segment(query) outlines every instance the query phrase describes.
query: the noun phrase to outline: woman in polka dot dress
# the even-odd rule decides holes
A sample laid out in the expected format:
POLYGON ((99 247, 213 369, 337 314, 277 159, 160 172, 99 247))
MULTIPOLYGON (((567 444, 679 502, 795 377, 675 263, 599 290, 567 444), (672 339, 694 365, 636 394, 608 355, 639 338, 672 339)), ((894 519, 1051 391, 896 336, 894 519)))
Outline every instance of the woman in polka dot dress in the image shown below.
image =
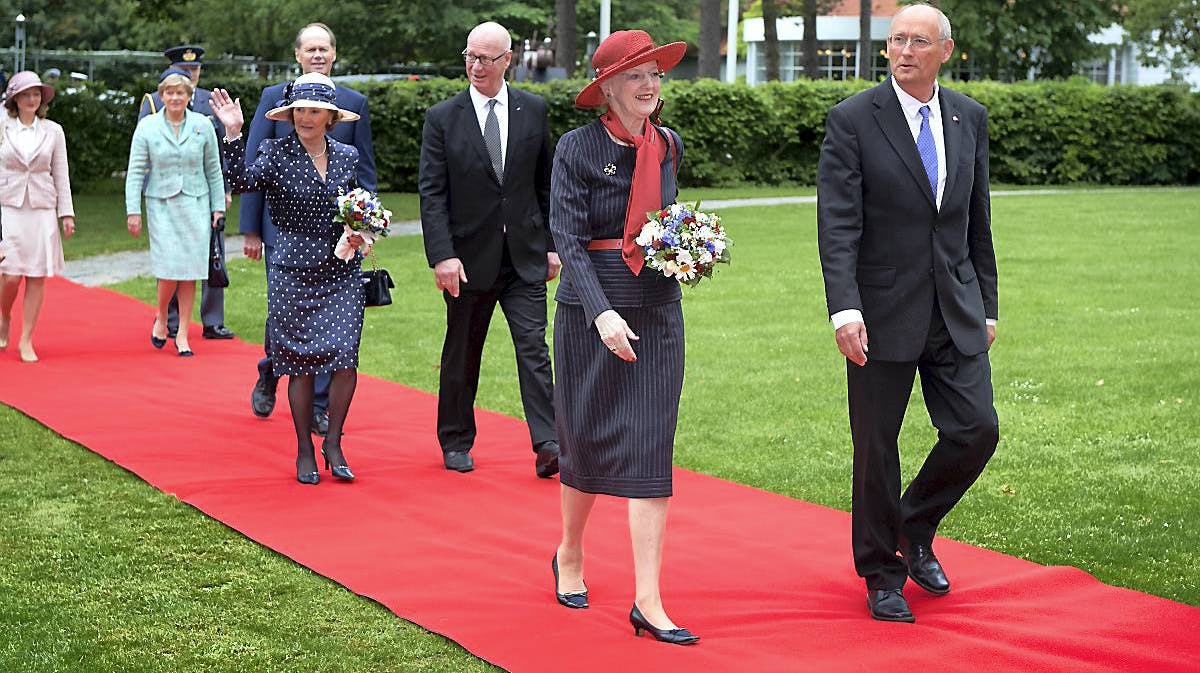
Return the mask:
MULTIPOLYGON (((308 485, 320 481, 310 429, 315 374, 332 372, 329 410, 329 429, 321 449, 326 466, 338 480, 351 481, 355 478, 345 460, 339 440, 356 384, 358 357, 364 310, 364 292, 358 281, 360 256, 348 263, 334 256, 334 247, 344 228, 333 221, 337 194, 352 187, 358 161, 358 151, 325 135, 339 121, 355 121, 359 115, 336 107, 334 84, 324 75, 312 73, 300 77, 285 89, 285 99, 266 116, 273 120, 291 122, 296 130, 285 138, 263 140, 252 163, 245 164, 246 147, 240 134, 244 121, 239 101, 233 101, 226 90, 216 89, 212 96, 212 109, 225 128, 225 174, 234 192, 263 191, 278 235, 267 265, 268 317, 272 361, 277 374, 289 375, 288 394, 297 440, 297 480, 308 485)), ((353 236, 350 243, 356 248, 363 244, 361 237, 353 236)))

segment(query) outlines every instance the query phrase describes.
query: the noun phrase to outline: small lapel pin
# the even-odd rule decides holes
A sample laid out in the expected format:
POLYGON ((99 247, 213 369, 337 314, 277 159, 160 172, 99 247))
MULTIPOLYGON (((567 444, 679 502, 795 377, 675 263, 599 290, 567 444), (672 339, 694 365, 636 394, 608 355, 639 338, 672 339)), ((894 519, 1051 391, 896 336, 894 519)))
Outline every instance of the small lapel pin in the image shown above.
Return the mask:
POLYGON ((952 117, 952 121, 956 123, 959 123, 959 118, 957 115, 953 115, 952 117))
POLYGON ((617 168, 614 163, 609 163, 604 166, 603 170, 606 175, 612 176, 616 174, 617 168))
POLYGON ((514 111, 520 111, 522 108, 519 106, 518 106, 514 108, 514 111))

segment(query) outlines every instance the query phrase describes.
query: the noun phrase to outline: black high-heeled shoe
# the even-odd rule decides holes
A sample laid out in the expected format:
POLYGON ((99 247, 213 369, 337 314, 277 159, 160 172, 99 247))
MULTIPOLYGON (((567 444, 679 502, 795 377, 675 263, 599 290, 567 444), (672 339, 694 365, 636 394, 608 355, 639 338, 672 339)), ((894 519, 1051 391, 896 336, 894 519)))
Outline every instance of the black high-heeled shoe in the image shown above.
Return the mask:
POLYGON ((684 628, 666 629, 659 629, 649 623, 635 604, 631 609, 630 622, 635 631, 635 636, 640 636, 643 630, 647 631, 658 641, 681 645, 692 645, 701 639, 684 628))
MULTIPOLYGON (((167 340, 166 338, 159 338, 154 335, 152 325, 152 332, 150 338, 152 344, 154 348, 158 349, 162 349, 165 345, 167 340)), ((156 325, 157 323, 156 319, 153 324, 156 325)))
POLYGON ((555 592, 557 600, 563 606, 574 609, 584 609, 588 608, 588 592, 584 583, 585 589, 581 592, 559 593, 558 588, 559 573, 557 562, 557 553, 552 559, 552 569, 555 582, 555 592))
POLYGON ((339 480, 349 482, 354 481, 355 476, 346 464, 330 466, 324 445, 322 445, 321 454, 324 460, 325 468, 330 471, 335 478, 339 480))

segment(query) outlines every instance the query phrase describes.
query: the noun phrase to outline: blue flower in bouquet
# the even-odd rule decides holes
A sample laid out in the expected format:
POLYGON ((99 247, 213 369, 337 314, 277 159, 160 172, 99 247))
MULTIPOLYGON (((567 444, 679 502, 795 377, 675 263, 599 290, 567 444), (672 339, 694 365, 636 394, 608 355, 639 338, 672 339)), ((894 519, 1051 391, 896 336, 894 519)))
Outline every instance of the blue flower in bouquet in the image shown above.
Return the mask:
POLYGON ((728 248, 731 244, 717 215, 700 211, 698 203, 675 203, 657 212, 646 213, 648 220, 635 241, 645 252, 646 265, 693 287, 704 278, 711 277, 716 263, 729 263, 730 257, 728 248))

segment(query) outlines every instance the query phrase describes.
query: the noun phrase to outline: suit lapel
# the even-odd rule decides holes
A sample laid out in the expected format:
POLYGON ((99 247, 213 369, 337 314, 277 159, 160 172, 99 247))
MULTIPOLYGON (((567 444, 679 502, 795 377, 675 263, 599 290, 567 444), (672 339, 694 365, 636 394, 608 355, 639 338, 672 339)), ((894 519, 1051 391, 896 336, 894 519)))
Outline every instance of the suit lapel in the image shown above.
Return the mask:
POLYGON ((509 168, 519 162, 513 161, 517 144, 513 143, 513 138, 523 138, 528 121, 522 94, 508 86, 508 126, 507 137, 504 145, 507 149, 504 164, 505 181, 507 182, 509 168))
POLYGON ((875 118, 885 136, 917 184, 921 193, 925 195, 931 205, 936 206, 933 195, 929 187, 929 181, 920 158, 910 129, 889 78, 875 88, 874 96, 875 118))
POLYGON ((946 182, 943 192, 943 204, 948 203, 948 196, 955 185, 955 178, 959 172, 957 168, 962 145, 961 138, 962 131, 961 118, 961 112, 948 95, 944 88, 940 88, 940 95, 942 118, 942 128, 946 159, 946 182))
POLYGON ((461 93, 457 98, 456 102, 458 106, 459 118, 457 125, 459 129, 459 135, 464 138, 487 168, 487 172, 499 185, 499 179, 492 168, 491 160, 482 136, 476 111, 469 90, 461 93))

